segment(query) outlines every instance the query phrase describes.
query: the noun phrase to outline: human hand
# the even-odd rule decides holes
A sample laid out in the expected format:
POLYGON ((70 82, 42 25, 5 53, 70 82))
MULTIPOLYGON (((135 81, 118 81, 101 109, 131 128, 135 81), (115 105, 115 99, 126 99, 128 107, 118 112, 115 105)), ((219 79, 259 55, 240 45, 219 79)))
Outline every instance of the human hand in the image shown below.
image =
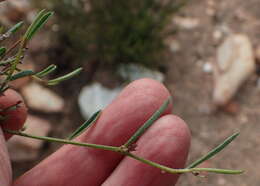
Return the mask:
MULTIPOLYGON (((65 145, 56 152, 12 183, 11 178, 11 168, 8 157, 3 135, 1 133, 0 138, 0 186, 7 186, 11 185, 16 186, 109 186, 173 186, 177 181, 179 175, 173 174, 163 173, 158 169, 117 153, 113 152, 70 145, 65 145)), ((152 115, 169 96, 167 89, 159 83, 155 81, 147 79, 142 79, 134 82, 127 86, 115 100, 107 107, 103 111, 97 122, 89 129, 77 138, 76 140, 92 143, 116 146, 120 146, 131 137, 136 130, 152 115)), ((170 167, 177 168, 181 168, 184 166, 188 153, 190 142, 190 134, 185 122, 176 116, 170 114, 172 105, 170 105, 163 115, 143 134, 137 142, 137 148, 133 153, 139 156, 170 167)), ((17 109, 15 114, 10 115, 9 121, 13 115, 16 117, 12 121, 16 120, 20 122, 11 122, 2 126, 13 130, 20 128, 27 113, 20 110, 26 108, 22 106, 17 109)), ((16 98, 7 94, 0 99, 0 106, 6 99, 9 103, 16 102, 18 97, 21 100, 16 94, 16 98)))

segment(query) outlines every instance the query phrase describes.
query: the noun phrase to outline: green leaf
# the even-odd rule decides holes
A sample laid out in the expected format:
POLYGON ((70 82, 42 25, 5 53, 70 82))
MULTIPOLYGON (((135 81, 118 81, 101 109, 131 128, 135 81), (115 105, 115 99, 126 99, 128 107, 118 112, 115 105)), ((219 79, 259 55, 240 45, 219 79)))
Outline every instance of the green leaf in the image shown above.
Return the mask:
POLYGON ((25 70, 20 72, 19 72, 12 76, 11 75, 10 81, 11 81, 21 78, 28 76, 30 76, 36 74, 31 70, 25 70))
POLYGON ((239 134, 240 133, 236 133, 226 139, 223 143, 219 145, 208 153, 202 157, 190 164, 187 168, 193 168, 197 166, 203 162, 209 159, 218 153, 222 150, 234 140, 239 134))
POLYGON ((170 98, 168 98, 154 114, 139 128, 134 134, 123 146, 127 148, 132 144, 137 141, 140 136, 156 121, 167 108, 170 102, 170 98))
POLYGON ((9 58, 6 60, 4 60, 0 62, 0 66, 5 66, 5 65, 13 63, 16 59, 17 58, 12 57, 10 58, 9 58))
POLYGON ((70 140, 71 140, 78 136, 89 128, 92 124, 96 122, 96 121, 99 117, 101 114, 101 110, 100 110, 95 113, 85 122, 71 134, 68 138, 70 140))
POLYGON ((22 21, 16 24, 11 28, 6 32, 8 33, 12 33, 12 34, 16 32, 23 26, 24 22, 22 21))
POLYGON ((6 48, 4 47, 0 47, 0 56, 4 55, 6 51, 6 48))
POLYGON ((49 85, 55 85, 61 82, 69 79, 80 73, 82 70, 82 68, 79 68, 65 75, 55 79, 51 80, 50 80, 46 83, 49 85))
POLYGON ((54 71, 57 67, 57 66, 53 64, 49 66, 40 72, 36 73, 35 75, 39 78, 41 78, 49 74, 54 71))
POLYGON ((191 170, 195 172, 197 171, 201 172, 202 171, 214 173, 221 174, 241 174, 245 171, 243 170, 239 170, 225 169, 209 168, 194 168, 191 170))
POLYGON ((26 32, 24 36, 24 40, 26 41, 30 40, 37 31, 46 23, 49 18, 49 17, 53 15, 53 12, 49 12, 45 13, 45 10, 43 10, 39 12, 36 18, 30 26, 26 32))

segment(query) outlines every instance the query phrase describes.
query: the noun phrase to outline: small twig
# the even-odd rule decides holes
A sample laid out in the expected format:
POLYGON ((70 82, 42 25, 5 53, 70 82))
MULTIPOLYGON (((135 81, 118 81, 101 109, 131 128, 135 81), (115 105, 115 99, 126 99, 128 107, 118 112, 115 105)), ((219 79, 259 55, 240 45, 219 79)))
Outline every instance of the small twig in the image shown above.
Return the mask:
POLYGON ((194 168, 186 169, 188 168, 182 169, 175 169, 162 165, 159 164, 149 160, 142 158, 127 151, 126 151, 120 147, 118 147, 103 145, 94 144, 78 142, 74 141, 56 138, 50 137, 36 136, 22 132, 18 131, 14 131, 6 129, 4 129, 4 133, 5 132, 12 134, 30 138, 52 142, 54 142, 66 144, 70 144, 78 146, 91 147, 91 148, 100 149, 116 152, 132 158, 149 165, 160 169, 163 171, 174 174, 188 173, 201 172, 209 172, 221 174, 240 174, 244 172, 243 170, 231 170, 225 169, 205 168, 194 168))
POLYGON ((80 146, 89 147, 99 149, 107 150, 116 152, 120 152, 120 149, 117 147, 110 146, 104 145, 92 144, 88 143, 84 143, 68 140, 56 138, 50 137, 41 136, 37 136, 25 133, 20 131, 16 131, 5 129, 3 129, 4 131, 5 132, 16 135, 30 138, 34 139, 47 141, 50 142, 54 142, 66 144, 70 144, 80 146))
POLYGON ((6 52, 4 56, 6 56, 14 49, 20 44, 22 40, 20 39, 14 43, 6 52))

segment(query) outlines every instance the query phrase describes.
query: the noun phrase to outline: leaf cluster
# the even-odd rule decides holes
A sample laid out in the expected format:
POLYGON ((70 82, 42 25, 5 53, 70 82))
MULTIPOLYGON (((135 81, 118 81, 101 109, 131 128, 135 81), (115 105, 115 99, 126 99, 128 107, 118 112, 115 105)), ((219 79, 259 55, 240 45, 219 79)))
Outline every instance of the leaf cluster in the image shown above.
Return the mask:
POLYGON ((24 57, 28 48, 27 47, 28 42, 30 41, 37 32, 48 20, 53 14, 53 12, 43 10, 38 13, 36 17, 30 26, 26 29, 25 33, 18 37, 18 40, 11 44, 11 46, 6 47, 6 42, 11 36, 15 34, 20 30, 22 30, 24 23, 22 21, 16 24, 5 32, 3 27, 1 27, 0 31, 0 74, 1 78, 0 87, 0 93, 2 93, 9 88, 9 82, 28 76, 30 76, 48 85, 54 85, 59 83, 72 77, 80 72, 82 68, 79 68, 70 73, 60 77, 51 80, 47 80, 41 79, 45 76, 52 72, 56 69, 56 65, 51 65, 42 71, 40 72, 35 72, 31 70, 22 70, 19 68, 19 64, 22 64, 24 60, 24 57))

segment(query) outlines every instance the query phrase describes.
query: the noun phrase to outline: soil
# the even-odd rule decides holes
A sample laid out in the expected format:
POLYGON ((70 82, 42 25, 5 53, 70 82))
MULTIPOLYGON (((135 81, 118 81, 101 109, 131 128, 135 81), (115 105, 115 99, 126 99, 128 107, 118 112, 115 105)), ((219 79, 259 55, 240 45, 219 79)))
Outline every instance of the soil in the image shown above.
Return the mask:
MULTIPOLYGON (((207 174, 205 179, 189 174, 182 175, 177 185, 180 186, 199 186, 214 185, 219 186, 223 185, 228 186, 258 186, 260 182, 260 92, 256 85, 257 74, 253 75, 240 89, 230 105, 226 108, 227 112, 222 109, 216 110, 211 102, 213 97, 211 97, 214 84, 212 74, 203 72, 203 65, 207 62, 214 62, 215 58, 216 49, 223 39, 215 39, 214 34, 219 29, 224 29, 223 38, 230 33, 243 33, 249 36, 254 47, 260 44, 260 5, 259 0, 214 0, 191 0, 188 4, 178 15, 198 20, 198 25, 191 29, 182 29, 181 27, 173 39, 180 44, 180 50, 169 54, 166 64, 167 69, 165 85, 168 87, 173 96, 174 104, 174 114, 178 115, 184 119, 190 127, 192 135, 192 144, 190 152, 189 162, 197 158, 206 153, 221 142, 227 137, 235 132, 240 131, 240 136, 226 149, 213 159, 205 162, 203 166, 246 170, 245 174, 232 176, 226 175, 207 174)), ((94 79, 106 80, 106 72, 100 71, 91 77, 86 70, 77 80, 71 80, 64 86, 62 85, 52 88, 66 99, 66 108, 63 113, 59 114, 45 115, 39 112, 32 111, 32 113, 43 117, 48 117, 53 125, 51 136, 61 137, 65 137, 83 121, 79 113, 77 105, 77 96, 80 89, 83 85, 94 79), (73 85, 71 88, 66 85, 73 85)), ((21 174, 58 148, 61 145, 46 143, 38 160, 31 162, 13 163, 15 170, 15 177, 21 174)), ((110 85, 115 83, 112 79, 110 82, 104 82, 110 85)))

